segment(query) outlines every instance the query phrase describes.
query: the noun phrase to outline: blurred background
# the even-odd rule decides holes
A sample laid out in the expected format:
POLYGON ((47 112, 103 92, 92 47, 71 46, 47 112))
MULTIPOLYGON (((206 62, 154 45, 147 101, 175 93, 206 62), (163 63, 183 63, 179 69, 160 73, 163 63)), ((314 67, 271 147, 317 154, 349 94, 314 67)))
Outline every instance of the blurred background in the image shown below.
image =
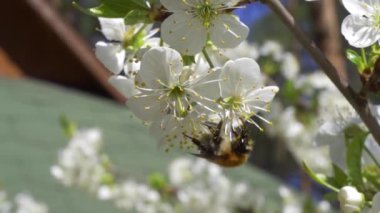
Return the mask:
MULTIPOLYGON (((67 189, 56 183, 49 173, 49 168, 55 161, 59 148, 64 146, 66 139, 60 128, 59 117, 65 115, 82 126, 97 126, 103 129, 106 141, 105 148, 112 160, 121 168, 125 169, 136 177, 143 177, 153 172, 165 170, 169 161, 175 157, 186 153, 171 152, 166 153, 156 145, 141 123, 133 119, 124 106, 125 99, 107 83, 109 73, 95 57, 93 51, 95 42, 104 39, 99 31, 97 18, 86 15, 73 8, 71 0, 19 0, 3 3, 1 7, 0 20, 0 187, 14 194, 21 191, 29 192, 47 203, 51 212, 119 212, 111 204, 98 201, 85 193, 75 189, 67 189)), ((255 149, 247 166, 226 171, 234 178, 247 180, 262 191, 268 190, 268 196, 278 197, 278 187, 283 183, 312 200, 318 201, 327 190, 317 186, 300 170, 299 161, 292 150, 280 139, 274 139, 263 134, 254 132, 256 142, 255 149)), ((283 1, 303 29, 339 70, 345 69, 347 65, 344 59, 344 44, 340 32, 340 23, 345 12, 335 1, 324 1, 307 3, 303 0, 289 0, 283 1)), ((239 9, 234 12, 251 28, 249 41, 261 44, 267 40, 275 40, 297 57, 301 72, 312 72, 319 68, 277 18, 263 4, 255 3, 244 9, 239 9)), ((79 4, 85 8, 99 5, 98 0, 78 0, 79 4)), ((274 205, 281 200, 275 197, 268 205, 274 205)))

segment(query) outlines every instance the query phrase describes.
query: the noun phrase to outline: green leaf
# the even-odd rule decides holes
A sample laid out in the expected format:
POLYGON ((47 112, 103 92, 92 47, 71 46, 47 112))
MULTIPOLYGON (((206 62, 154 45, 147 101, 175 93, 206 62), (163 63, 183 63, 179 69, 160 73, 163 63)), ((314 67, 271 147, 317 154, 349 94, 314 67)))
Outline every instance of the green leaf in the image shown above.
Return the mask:
POLYGON ((363 174, 362 174, 365 179, 369 182, 376 188, 375 192, 380 191, 380 168, 379 168, 376 166, 366 166, 363 170, 363 174))
POLYGON ((338 187, 339 188, 344 187, 342 186, 348 185, 348 177, 346 173, 337 166, 334 164, 332 164, 334 174, 334 178, 333 176, 332 178, 334 182, 334 185, 338 187))
POLYGON ((345 138, 347 146, 346 159, 346 161, 348 173, 349 178, 351 179, 353 184, 358 187, 363 187, 363 181, 361 167, 361 158, 364 145, 365 138, 367 137, 368 133, 364 131, 359 127, 355 125, 353 125, 345 129, 345 138))
POLYGON ((357 66, 358 70, 361 71, 365 69, 365 62, 363 60, 362 56, 354 50, 350 49, 347 49, 346 51, 346 55, 347 59, 357 66))
POLYGON ((139 9, 149 10, 149 7, 147 5, 145 0, 130 0, 133 4, 139 7, 141 8, 139 9))
POLYGON ((75 2, 73 2, 73 7, 88 15, 97 17, 116 18, 123 17, 127 14, 124 12, 119 12, 114 10, 108 6, 104 4, 102 4, 98 6, 90 8, 84 8, 75 2))
POLYGON ((289 104, 293 104, 296 103, 300 95, 300 94, 296 87, 295 86, 293 81, 289 81, 289 80, 283 84, 281 89, 280 91, 283 95, 285 97, 284 101, 289 104))
POLYGON ((137 2, 137 0, 101 0, 102 3, 110 8, 115 11, 121 12, 125 12, 126 15, 129 11, 136 9, 145 10, 147 10, 148 12, 149 8, 141 2, 143 2, 144 1, 139 0, 140 2, 137 2))
POLYGON ((313 201, 310 197, 308 197, 304 200, 302 210, 303 208, 303 212, 316 212, 317 209, 316 208, 313 201))
POLYGON ((327 193, 323 195, 323 199, 329 201, 334 201, 338 200, 338 197, 336 192, 329 192, 331 193, 327 193))
MULTIPOLYGON (((101 4, 95 7, 89 8, 84 8, 80 6, 77 2, 73 1, 73 6, 78 9, 82 12, 89 15, 98 17, 117 18, 124 18, 133 11, 138 11, 139 17, 142 17, 142 13, 144 12, 144 17, 148 17, 150 9, 145 3, 145 1, 137 0, 101 0, 101 4)), ((137 23, 146 21, 146 18, 142 18, 141 20, 137 20, 137 15, 133 14, 133 23, 137 23)))
POLYGON ((153 188, 159 190, 165 189, 167 186, 167 181, 165 177, 162 174, 158 173, 154 173, 150 175, 149 176, 148 181, 149 179, 149 185, 153 188))
POLYGON ((67 136, 69 138, 73 137, 73 136, 77 130, 77 125, 73 122, 70 121, 65 115, 61 115, 59 119, 60 123, 61 126, 64 132, 65 136, 67 136))
POLYGON ((336 192, 337 192, 340 190, 326 181, 326 177, 324 177, 315 173, 307 166, 306 162, 303 162, 302 165, 304 169, 304 170, 309 176, 312 179, 316 182, 336 192))
POLYGON ((139 23, 147 23, 151 22, 149 18, 149 11, 144 10, 140 10, 136 9, 129 12, 125 17, 125 22, 127 25, 131 25, 139 23))

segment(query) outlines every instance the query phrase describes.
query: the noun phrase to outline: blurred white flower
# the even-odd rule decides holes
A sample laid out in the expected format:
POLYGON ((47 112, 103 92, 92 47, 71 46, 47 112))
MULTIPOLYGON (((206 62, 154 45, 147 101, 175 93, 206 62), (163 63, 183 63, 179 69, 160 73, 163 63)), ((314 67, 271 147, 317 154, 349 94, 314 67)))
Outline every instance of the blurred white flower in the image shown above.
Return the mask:
POLYGON ((76 132, 65 149, 60 150, 57 165, 51 166, 51 174, 58 180, 67 186, 77 185, 86 189, 92 192, 96 192, 102 183, 103 178, 108 174, 102 163, 102 158, 99 152, 102 145, 102 134, 100 130, 95 128, 93 129, 84 129, 76 132))
POLYGON ((169 165, 169 177, 170 183, 176 188, 178 199, 184 212, 231 212, 237 207, 246 205, 245 201, 250 202, 248 195, 249 193, 249 187, 244 183, 239 183, 233 184, 223 173, 220 167, 203 159, 192 160, 185 158, 178 158, 169 165))
POLYGON ((239 45, 232 49, 232 48, 225 49, 223 53, 225 56, 232 60, 235 60, 241 58, 250 58, 256 60, 258 59, 260 54, 257 45, 254 43, 250 43, 245 40, 244 41, 239 44, 239 45))
POLYGON ((21 194, 17 194, 15 198, 16 213, 47 213, 48 211, 48 209, 46 205, 35 200, 34 199, 33 197, 28 194, 24 193, 19 193, 21 194))
POLYGON ((328 213, 332 212, 332 208, 330 203, 328 201, 322 200, 324 201, 320 201, 317 205, 317 212, 320 213, 328 213))
POLYGON ((126 180, 125 182, 117 186, 115 192, 114 199, 116 206, 128 212, 147 213, 154 213, 158 212, 167 213, 174 212, 174 209, 168 204, 162 201, 159 193, 148 186, 143 184, 140 184, 134 181, 130 180, 126 180))
POLYGON ((116 193, 116 188, 113 184, 113 186, 102 185, 104 186, 100 186, 97 192, 97 195, 98 199, 103 200, 109 200, 114 198, 116 193))
MULTIPOLYGON (((326 121, 319 127, 318 132, 315 139, 318 146, 329 146, 330 158, 333 163, 338 166, 343 170, 346 170, 346 151, 345 132, 346 128, 352 125, 357 125, 364 130, 366 129, 362 121, 359 117, 353 110, 350 106, 349 109, 340 108, 340 111, 337 111, 335 115, 329 118, 331 120, 326 121)), ((378 162, 380 159, 380 147, 373 138, 372 135, 368 135, 364 142, 365 149, 362 153, 362 165, 369 165, 374 164, 372 157, 366 152, 371 152, 371 155, 375 157, 378 162)), ((380 117, 377 116, 377 119, 380 119, 380 117)))
POLYGON ((283 185, 281 186, 280 186, 278 190, 279 194, 283 201, 283 206, 282 213, 301 213, 303 209, 302 208, 302 204, 299 199, 295 195, 287 186, 283 185))
POLYGON ((365 202, 365 198, 363 194, 357 191, 357 189, 351 186, 343 186, 338 193, 338 199, 340 203, 340 207, 342 212, 345 213, 351 213, 360 212, 363 207, 365 202))
POLYGON ((164 20, 161 26, 162 39, 173 48, 186 55, 194 55, 197 53, 201 52, 206 43, 208 37, 217 46, 221 48, 231 48, 236 46, 247 37, 249 30, 247 26, 240 22, 238 18, 231 13, 227 13, 224 11, 234 7, 232 2, 228 0, 223 0, 213 1, 207 0, 203 1, 193 0, 182 1, 174 0, 161 0, 162 5, 170 12, 174 13, 164 20))
POLYGON ((283 49, 280 43, 276 41, 272 40, 268 40, 263 43, 259 50, 260 56, 271 56, 277 61, 279 61, 281 58, 283 53, 283 49))
POLYGON ((376 0, 341 0, 344 6, 350 14, 344 19, 341 27, 341 31, 344 36, 351 46, 358 48, 364 48, 369 46, 379 41, 380 37, 380 2, 376 0))
POLYGON ((285 52, 281 57, 281 65, 280 70, 286 79, 293 80, 296 78, 299 73, 300 69, 299 63, 296 57, 292 54, 288 52, 285 52))
POLYGON ((13 206, 12 201, 11 203, 8 199, 7 194, 5 191, 0 190, 0 213, 10 213, 13 206))

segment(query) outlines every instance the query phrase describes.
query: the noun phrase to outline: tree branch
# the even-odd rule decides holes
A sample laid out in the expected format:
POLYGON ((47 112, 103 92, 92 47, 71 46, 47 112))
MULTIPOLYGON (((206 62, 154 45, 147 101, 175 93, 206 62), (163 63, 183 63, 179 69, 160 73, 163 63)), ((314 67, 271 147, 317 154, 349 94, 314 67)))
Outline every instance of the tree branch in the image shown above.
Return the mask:
POLYGON ((338 72, 335 68, 319 49, 315 46, 312 42, 302 31, 296 24, 293 17, 291 15, 282 4, 279 0, 259 0, 268 6, 282 21, 289 29, 294 35, 302 45, 309 53, 319 65, 325 73, 336 86, 339 90, 353 107, 368 128, 370 132, 380 146, 380 128, 379 124, 376 119, 371 113, 369 106, 368 100, 362 98, 357 94, 353 90, 351 87, 349 87, 347 79, 341 78, 338 72))

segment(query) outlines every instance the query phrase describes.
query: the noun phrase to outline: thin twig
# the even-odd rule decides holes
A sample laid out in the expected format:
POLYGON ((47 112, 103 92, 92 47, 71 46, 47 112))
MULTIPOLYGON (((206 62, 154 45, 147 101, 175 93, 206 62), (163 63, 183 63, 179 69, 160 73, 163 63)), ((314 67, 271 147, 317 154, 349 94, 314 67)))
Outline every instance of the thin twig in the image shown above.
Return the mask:
POLYGON ((275 13, 276 13, 283 22, 319 65, 325 73, 335 85, 357 112, 379 145, 380 145, 380 128, 379 124, 376 119, 371 113, 368 102, 367 100, 362 98, 357 94, 354 91, 348 84, 347 80, 339 77, 338 71, 335 68, 319 49, 318 49, 296 24, 293 17, 291 15, 282 4, 279 0, 260 0, 265 4, 275 13))

